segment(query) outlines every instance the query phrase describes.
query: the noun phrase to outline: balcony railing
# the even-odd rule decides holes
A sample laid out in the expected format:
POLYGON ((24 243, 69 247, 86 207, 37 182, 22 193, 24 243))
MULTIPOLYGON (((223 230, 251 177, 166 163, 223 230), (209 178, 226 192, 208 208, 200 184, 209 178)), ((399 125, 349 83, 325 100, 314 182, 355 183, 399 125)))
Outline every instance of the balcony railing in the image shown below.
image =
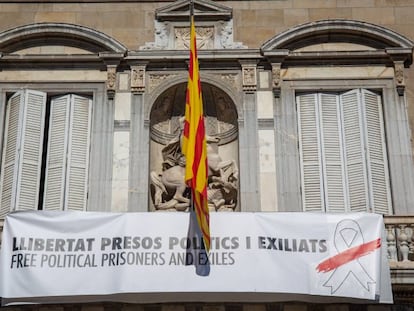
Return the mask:
POLYGON ((384 219, 386 230, 386 239, 389 263, 391 268, 410 268, 414 269, 414 216, 386 216, 384 219))

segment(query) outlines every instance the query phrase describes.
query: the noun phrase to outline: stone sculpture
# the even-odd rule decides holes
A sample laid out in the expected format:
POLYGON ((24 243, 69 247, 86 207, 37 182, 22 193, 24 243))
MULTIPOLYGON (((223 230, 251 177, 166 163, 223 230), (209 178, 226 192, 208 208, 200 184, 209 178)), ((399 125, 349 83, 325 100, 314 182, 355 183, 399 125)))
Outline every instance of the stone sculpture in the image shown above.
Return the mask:
MULTIPOLYGON (((158 173, 154 171, 150 172, 151 186, 151 196, 155 209, 161 211, 171 210, 172 211, 187 211, 190 206, 190 192, 184 181, 185 169, 185 158, 181 151, 182 125, 184 120, 182 117, 180 121, 181 129, 179 135, 167 144, 162 150, 162 172, 158 173)), ((212 211, 232 211, 237 207, 238 191, 238 182, 239 178, 237 165, 234 160, 223 161, 218 152, 218 148, 219 138, 206 135, 207 145, 208 177, 208 183, 207 192, 209 208, 212 211)))

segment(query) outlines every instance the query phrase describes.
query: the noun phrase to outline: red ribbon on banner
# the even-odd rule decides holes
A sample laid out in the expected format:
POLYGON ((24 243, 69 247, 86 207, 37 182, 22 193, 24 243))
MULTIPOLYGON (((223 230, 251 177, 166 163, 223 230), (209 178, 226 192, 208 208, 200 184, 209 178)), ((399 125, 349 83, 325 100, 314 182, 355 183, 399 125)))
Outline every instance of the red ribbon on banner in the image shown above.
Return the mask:
POLYGON ((353 247, 334 256, 320 263, 316 268, 318 272, 328 272, 337 268, 349 262, 359 258, 368 254, 377 249, 381 246, 381 240, 379 237, 378 239, 371 241, 355 247, 353 247))

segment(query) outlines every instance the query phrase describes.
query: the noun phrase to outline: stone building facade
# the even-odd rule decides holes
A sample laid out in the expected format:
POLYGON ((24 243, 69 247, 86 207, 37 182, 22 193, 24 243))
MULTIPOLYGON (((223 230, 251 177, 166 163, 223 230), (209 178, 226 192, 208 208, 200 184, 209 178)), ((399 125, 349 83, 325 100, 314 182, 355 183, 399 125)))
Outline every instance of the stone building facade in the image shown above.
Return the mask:
MULTIPOLYGON (((303 0, 225 1, 194 0, 201 77, 210 146, 220 174, 209 202, 212 211, 256 212, 309 211, 337 212, 366 211, 384 214, 395 302, 394 306, 305 304, 298 302, 251 304, 221 302, 211 303, 132 305, 102 303, 9 308, 13 309, 139 310, 368 310, 385 309, 412 310, 414 291, 414 172, 412 135, 414 128, 414 70, 412 63, 414 40, 413 20, 414 2, 409 0, 303 0)), ((174 145, 179 140, 180 120, 183 114, 187 76, 189 29, 189 2, 185 0, 173 1, 130 0, 116 1, 58 1, 13 0, 0 3, 0 150, 2 154, 0 180, 0 217, 15 209, 68 209, 111 212, 151 212, 186 209, 186 205, 163 192, 167 170, 179 166, 174 145), (24 150, 16 160, 16 150, 24 150)))

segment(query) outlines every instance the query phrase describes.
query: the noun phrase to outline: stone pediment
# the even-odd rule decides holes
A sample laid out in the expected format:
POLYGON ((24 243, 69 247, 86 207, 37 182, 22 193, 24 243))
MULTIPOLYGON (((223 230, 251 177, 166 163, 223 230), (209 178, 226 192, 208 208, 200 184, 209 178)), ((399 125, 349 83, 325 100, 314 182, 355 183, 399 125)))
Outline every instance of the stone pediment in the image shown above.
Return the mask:
MULTIPOLYGON (((233 29, 232 8, 227 7, 208 0, 194 0, 194 11, 197 40, 197 45, 198 49, 236 49, 247 48, 242 43, 233 41, 233 29)), ((180 0, 158 9, 155 12, 154 29, 155 27, 155 37, 153 42, 148 42, 139 48, 142 50, 151 50, 155 49, 162 50, 186 50, 189 48, 190 32, 190 0, 180 0)))
MULTIPOLYGON (((211 1, 203 0, 194 0, 194 15, 196 21, 215 21, 222 20, 229 21, 232 17, 232 9, 228 7, 221 5, 211 1)), ((155 15, 156 20, 161 22, 166 21, 188 21, 190 14, 190 0, 181 0, 173 3, 160 9, 156 10, 155 15)))

